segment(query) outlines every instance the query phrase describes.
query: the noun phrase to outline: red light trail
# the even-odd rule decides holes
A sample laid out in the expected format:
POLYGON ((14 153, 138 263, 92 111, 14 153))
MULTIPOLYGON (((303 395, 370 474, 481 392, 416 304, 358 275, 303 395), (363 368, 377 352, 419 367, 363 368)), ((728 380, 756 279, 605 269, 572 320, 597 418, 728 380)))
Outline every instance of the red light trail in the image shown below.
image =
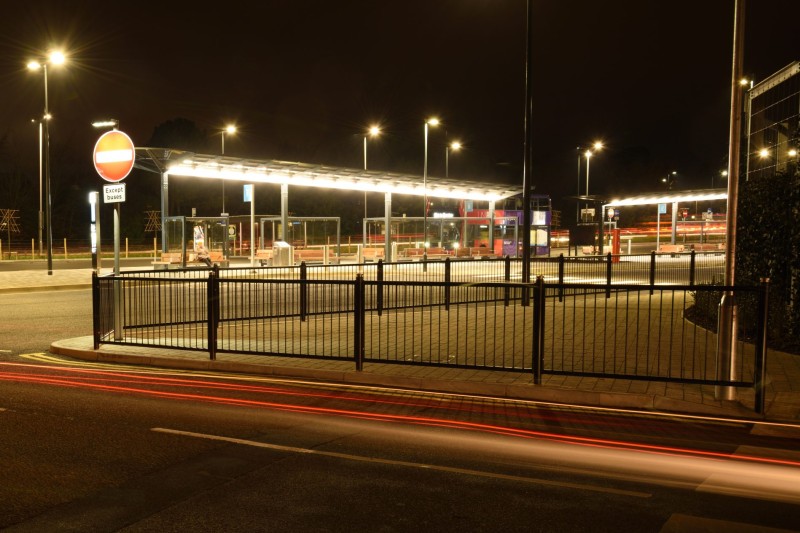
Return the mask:
MULTIPOLYGON (((561 434, 551 432, 434 417, 370 412, 363 410, 363 405, 437 409, 448 412, 475 413, 476 409, 447 405, 442 405, 442 401, 422 400, 400 401, 385 394, 369 396, 365 394, 338 394, 259 385, 156 376, 131 373, 12 363, 0 363, 0 368, 22 370, 0 373, 0 381, 30 383, 121 394, 128 394, 180 401, 199 401, 213 404, 277 410, 309 414, 335 416, 382 422, 410 424, 480 432, 519 438, 545 440, 596 448, 621 449, 651 454, 702 457, 718 460, 730 460, 795 467, 800 467, 800 461, 762 457, 633 442, 621 440, 561 434), (361 409, 332 408, 252 399, 144 388, 148 386, 201 389, 242 393, 279 395, 288 399, 321 399, 362 405, 361 409), (24 369, 58 372, 63 375, 46 375, 24 372, 24 369)), ((470 402, 471 407, 477 408, 478 414, 508 414, 503 409, 488 409, 470 402)), ((538 419, 541 412, 522 415, 527 418, 538 419)), ((515 409, 515 416, 520 416, 519 409, 515 409)))

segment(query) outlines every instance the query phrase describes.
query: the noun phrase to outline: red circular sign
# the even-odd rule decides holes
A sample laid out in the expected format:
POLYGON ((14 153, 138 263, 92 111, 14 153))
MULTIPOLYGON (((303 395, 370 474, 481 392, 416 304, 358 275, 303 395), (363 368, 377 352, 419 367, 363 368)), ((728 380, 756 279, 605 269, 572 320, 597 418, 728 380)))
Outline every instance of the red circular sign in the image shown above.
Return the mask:
POLYGON ((117 182, 122 180, 129 174, 133 167, 135 158, 134 144, 128 135, 120 131, 115 130, 104 133, 98 140, 95 146, 93 159, 96 170, 103 179, 112 182, 117 182))

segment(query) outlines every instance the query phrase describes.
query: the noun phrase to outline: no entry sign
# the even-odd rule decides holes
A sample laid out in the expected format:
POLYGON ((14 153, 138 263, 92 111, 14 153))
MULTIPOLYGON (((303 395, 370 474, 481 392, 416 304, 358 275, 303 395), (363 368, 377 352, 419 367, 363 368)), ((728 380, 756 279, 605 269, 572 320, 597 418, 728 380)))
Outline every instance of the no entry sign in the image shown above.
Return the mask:
POLYGON ((133 167, 135 157, 134 144, 127 134, 115 130, 104 133, 98 140, 95 146, 93 158, 95 167, 99 175, 106 181, 115 182, 121 181, 129 174, 133 167))

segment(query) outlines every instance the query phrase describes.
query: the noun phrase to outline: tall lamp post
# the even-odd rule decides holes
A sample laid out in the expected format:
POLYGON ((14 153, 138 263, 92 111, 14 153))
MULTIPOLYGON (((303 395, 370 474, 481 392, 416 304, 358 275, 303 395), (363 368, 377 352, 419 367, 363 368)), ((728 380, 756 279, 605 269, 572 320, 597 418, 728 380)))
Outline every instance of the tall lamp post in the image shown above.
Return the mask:
POLYGON ((597 152, 603 149, 604 146, 602 142, 598 141, 593 144, 591 149, 587 149, 583 154, 586 159, 586 196, 589 197, 589 189, 590 167, 590 160, 593 155, 597 152))
POLYGON ((49 149, 50 145, 49 128, 50 115, 49 110, 48 87, 47 69, 48 65, 59 65, 65 63, 65 57, 62 52, 56 51, 51 53, 48 57, 43 59, 30 61, 27 66, 29 70, 37 70, 41 69, 43 73, 44 89, 44 112, 43 116, 44 126, 44 165, 45 187, 45 202, 46 206, 45 217, 47 252, 47 263, 48 275, 53 275, 52 242, 52 208, 50 178, 50 158, 49 149))
MULTIPOLYGON (((372 126, 364 136, 363 139, 364 171, 366 171, 368 167, 367 162, 367 144, 368 136, 373 138, 378 136, 382 132, 378 126, 372 126)), ((367 215, 367 192, 365 189, 364 194, 364 218, 366 221, 367 215)))
MULTIPOLYGON (((235 125, 227 125, 221 132, 221 155, 224 156, 225 152, 225 136, 227 132, 228 135, 237 133, 237 129, 235 125)), ((223 177, 222 182, 222 211, 221 213, 224 217, 225 211, 225 180, 223 177)))
POLYGON ((423 215, 423 271, 427 271, 427 250, 428 246, 427 237, 428 233, 427 228, 427 212, 428 208, 427 189, 428 146, 428 136, 429 126, 438 126, 440 122, 437 118, 430 118, 425 121, 424 126, 424 158, 423 181, 424 204, 423 215))
POLYGON ((38 123, 38 132, 39 152, 38 156, 39 170, 39 188, 38 229, 38 234, 39 256, 41 256, 43 252, 43 205, 42 198, 43 176, 43 122, 49 117, 45 117, 41 119, 32 119, 31 122, 38 123))

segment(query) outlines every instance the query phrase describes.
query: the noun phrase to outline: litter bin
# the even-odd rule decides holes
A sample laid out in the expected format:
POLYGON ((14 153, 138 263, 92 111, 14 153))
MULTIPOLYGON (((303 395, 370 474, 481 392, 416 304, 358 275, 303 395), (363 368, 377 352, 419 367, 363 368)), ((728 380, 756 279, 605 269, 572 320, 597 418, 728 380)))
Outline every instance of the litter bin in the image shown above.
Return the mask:
POLYGON ((294 264, 293 249, 291 245, 283 241, 275 241, 273 244, 273 249, 272 266, 291 266, 294 264))

